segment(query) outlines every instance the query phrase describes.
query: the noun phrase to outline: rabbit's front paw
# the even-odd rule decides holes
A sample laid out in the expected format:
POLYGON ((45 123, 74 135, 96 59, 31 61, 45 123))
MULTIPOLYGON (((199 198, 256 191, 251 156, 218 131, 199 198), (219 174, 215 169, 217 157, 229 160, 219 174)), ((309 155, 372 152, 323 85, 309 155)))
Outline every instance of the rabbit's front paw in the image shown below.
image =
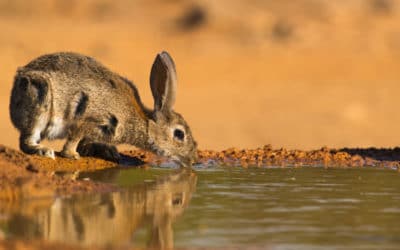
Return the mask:
POLYGON ((61 152, 61 156, 67 158, 72 159, 76 159, 76 160, 80 158, 80 157, 79 153, 75 152, 67 151, 68 150, 64 150, 62 151, 61 152))
POLYGON ((55 159, 55 154, 53 149, 51 149, 44 147, 42 147, 37 149, 37 154, 41 156, 49 157, 50 158, 55 159))

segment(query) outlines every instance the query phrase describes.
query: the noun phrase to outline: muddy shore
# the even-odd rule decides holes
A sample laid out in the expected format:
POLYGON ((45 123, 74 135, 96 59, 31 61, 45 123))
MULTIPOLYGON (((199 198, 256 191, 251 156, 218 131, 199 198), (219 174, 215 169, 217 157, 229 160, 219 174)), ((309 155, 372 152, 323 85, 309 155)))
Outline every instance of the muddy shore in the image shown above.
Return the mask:
MULTIPOLYGON (((77 161, 58 157, 54 160, 43 157, 27 155, 19 151, 0 145, 0 200, 12 200, 26 198, 51 197, 55 195, 67 195, 77 193, 106 192, 113 191, 116 187, 87 180, 80 180, 78 175, 82 172, 117 167, 118 163, 90 157, 83 157, 77 161)), ((236 166, 245 167, 368 167, 389 168, 399 170, 400 164, 400 148, 386 149, 369 148, 365 149, 330 149, 326 147, 317 150, 305 151, 301 150, 273 149, 270 144, 256 149, 242 149, 232 148, 220 151, 206 150, 199 150, 199 160, 197 164, 204 167, 211 167, 220 166, 231 167, 236 166)), ((148 152, 136 150, 122 152, 121 164, 128 167, 148 167, 161 164, 165 160, 148 152)))

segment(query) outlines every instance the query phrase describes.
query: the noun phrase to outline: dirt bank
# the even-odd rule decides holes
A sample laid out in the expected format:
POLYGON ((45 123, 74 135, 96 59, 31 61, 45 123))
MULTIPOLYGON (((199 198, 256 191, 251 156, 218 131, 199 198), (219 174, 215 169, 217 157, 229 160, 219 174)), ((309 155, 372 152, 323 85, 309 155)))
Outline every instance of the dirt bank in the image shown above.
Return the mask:
MULTIPOLYGON (((0 146, 0 199, 12 200, 26 198, 51 197, 58 194, 62 195, 76 193, 99 192, 112 191, 115 187, 100 183, 96 183, 90 180, 78 180, 79 173, 85 171, 92 171, 105 168, 118 167, 117 163, 90 157, 83 157, 79 160, 72 160, 58 157, 54 160, 37 156, 31 156, 4 146, 0 146)), ((374 148, 364 149, 329 149, 325 147, 318 150, 305 151, 301 150, 274 149, 269 145, 255 149, 242 149, 232 148, 220 151, 204 150, 199 150, 199 162, 204 166, 212 167, 220 165, 229 166, 255 167, 286 166, 302 167, 311 166, 336 167, 363 167, 367 166, 392 168, 398 170, 400 165, 400 148, 388 149, 378 149, 374 148)), ((148 152, 137 151, 126 151, 122 153, 122 164, 134 167, 145 167, 162 163, 163 159, 155 156, 148 152)))
POLYGON ((52 197, 57 194, 62 195, 78 193, 99 192, 113 191, 114 187, 99 183, 95 183, 89 180, 76 181, 74 177, 74 171, 78 170, 82 171, 108 167, 115 166, 115 164, 97 159, 88 158, 75 162, 65 159, 58 158, 55 161, 48 159, 35 156, 29 156, 15 150, 0 145, 0 200, 15 200, 25 198, 44 198, 52 197), (67 170, 70 174, 62 174, 67 170))

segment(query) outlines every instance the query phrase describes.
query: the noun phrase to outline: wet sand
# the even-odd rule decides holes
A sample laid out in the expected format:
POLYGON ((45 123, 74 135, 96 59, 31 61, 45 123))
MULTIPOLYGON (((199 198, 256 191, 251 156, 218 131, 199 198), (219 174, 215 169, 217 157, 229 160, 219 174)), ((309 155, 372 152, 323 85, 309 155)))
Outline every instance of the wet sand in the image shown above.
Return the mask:
MULTIPOLYGON (((100 183, 96 183, 90 180, 79 180, 79 173, 86 171, 93 171, 106 168, 119 167, 118 163, 90 157, 83 157, 78 160, 74 160, 57 157, 55 160, 43 157, 27 155, 19 151, 0 145, 0 199, 7 200, 12 200, 24 198, 31 198, 52 197, 56 195, 67 195, 77 193, 100 192, 111 192, 115 187, 100 183)), ((329 149, 325 147, 317 150, 306 151, 300 150, 274 149, 269 145, 255 149, 242 149, 232 148, 220 151, 206 150, 199 150, 199 164, 204 167, 224 166, 229 167, 237 166, 244 167, 319 167, 384 167, 398 170, 400 165, 400 148, 388 149, 329 149)), ((126 167, 147 167, 162 164, 165 160, 150 153, 139 150, 122 151, 122 164, 126 167)))
POLYGON ((58 158, 54 160, 36 156, 29 156, 17 151, 0 145, 0 200, 5 200, 34 199, 54 197, 56 195, 67 195, 79 193, 98 192, 109 192, 115 189, 115 187, 99 183, 95 183, 89 180, 85 180, 77 181, 75 176, 81 171, 85 171, 114 166, 115 164, 97 159, 86 158, 76 162, 66 159, 58 158))

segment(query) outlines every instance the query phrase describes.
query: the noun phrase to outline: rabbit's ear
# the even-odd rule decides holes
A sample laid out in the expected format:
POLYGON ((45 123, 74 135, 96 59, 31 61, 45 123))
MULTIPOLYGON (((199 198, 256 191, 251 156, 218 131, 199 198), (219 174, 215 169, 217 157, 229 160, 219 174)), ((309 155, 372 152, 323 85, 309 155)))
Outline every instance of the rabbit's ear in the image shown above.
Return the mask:
POLYGON ((173 106, 175 102, 176 93, 177 85, 177 79, 175 65, 171 57, 167 52, 163 51, 157 55, 154 62, 152 66, 150 77, 150 85, 152 93, 154 100, 154 111, 168 112, 172 111, 173 106))

